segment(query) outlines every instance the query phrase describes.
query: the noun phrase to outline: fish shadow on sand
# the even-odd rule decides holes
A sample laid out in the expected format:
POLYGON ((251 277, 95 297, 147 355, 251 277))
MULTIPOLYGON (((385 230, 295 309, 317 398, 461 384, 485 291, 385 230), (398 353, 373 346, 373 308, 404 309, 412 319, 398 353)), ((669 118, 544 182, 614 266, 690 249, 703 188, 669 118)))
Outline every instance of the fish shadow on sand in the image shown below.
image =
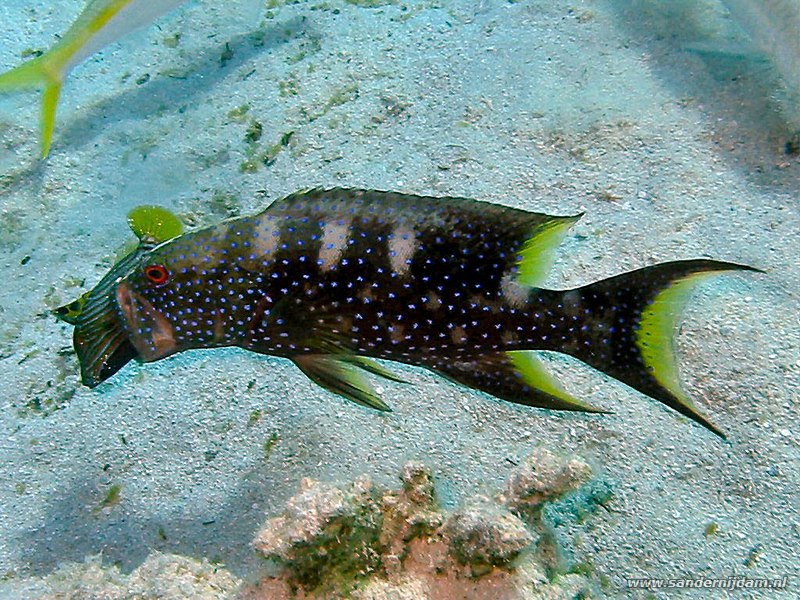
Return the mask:
MULTIPOLYGON (((648 65, 679 101, 695 107, 706 114, 713 128, 707 135, 709 143, 719 147, 719 157, 729 161, 750 180, 759 185, 797 191, 796 168, 777 169, 776 165, 790 159, 784 152, 787 143, 796 132, 797 124, 792 122, 792 112, 797 110, 797 98, 793 98, 769 61, 734 23, 694 0, 677 0, 665 3, 658 0, 612 0, 611 4, 620 30, 649 55, 648 65)), ((723 13, 721 4, 718 13, 723 13)))
MULTIPOLYGON (((240 422, 246 435, 256 441, 253 458, 232 471, 229 454, 239 456, 242 450, 213 435, 183 440, 188 444, 173 452, 184 453, 191 466, 169 476, 175 480, 156 483, 148 476, 148 468, 124 468, 142 451, 163 476, 171 464, 185 462, 172 454, 170 442, 156 433, 175 418, 169 412, 152 414, 147 420, 158 423, 151 438, 140 438, 131 446, 122 442, 133 454, 113 444, 105 446, 94 469, 81 460, 73 476, 60 478, 49 495, 43 497, 42 515, 31 528, 17 527, 5 542, 18 550, 19 575, 45 577, 65 563, 81 563, 89 556, 102 555, 103 563, 116 565, 127 574, 136 568, 154 551, 222 562, 236 576, 245 576, 264 563, 249 544, 265 521, 281 511, 288 497, 296 491, 296 485, 286 483, 284 475, 276 476, 287 468, 296 473, 298 482, 307 465, 317 465, 329 459, 328 451, 319 441, 330 436, 323 423, 308 419, 306 414, 275 410, 275 418, 269 406, 278 406, 291 387, 287 384, 255 389, 249 393, 264 410, 259 424, 240 422), (112 502, 111 484, 120 485, 119 495, 112 502), (146 497, 137 497, 136 486, 144 486, 146 497), (271 439, 275 449, 267 452, 263 448, 271 439), (281 431, 279 441, 273 438, 275 431, 281 431), (202 470, 197 480, 191 473, 202 470)), ((181 359, 152 365, 179 379, 198 366, 189 352, 181 359)), ((107 386, 121 391, 134 383, 139 369, 130 369, 107 386)), ((285 359, 276 359, 289 374, 295 370, 285 359)), ((245 355, 245 351, 232 349, 226 356, 245 355)), ((263 364, 275 366, 272 359, 263 359, 263 364)), ((246 414, 240 413, 232 418, 248 419, 246 414)), ((224 409, 216 415, 228 414, 224 409)))
MULTIPOLYGON (((20 572, 26 576, 46 576, 65 563, 82 563, 86 557, 102 553, 103 563, 116 565, 127 574, 140 565, 150 553, 157 551, 222 562, 236 575, 245 576, 263 562, 251 548, 250 543, 266 519, 279 511, 286 498, 277 498, 277 491, 266 483, 274 474, 275 464, 266 459, 241 475, 225 501, 211 510, 200 510, 190 495, 186 502, 188 511, 181 514, 172 509, 164 512, 139 506, 122 482, 119 504, 100 508, 105 490, 96 480, 80 480, 61 492, 50 503, 46 519, 38 528, 20 533, 15 545, 24 549, 19 562, 24 565, 20 572)), ((322 451, 319 456, 306 457, 314 462, 325 459, 322 451)), ((230 475, 221 473, 218 477, 227 479, 230 475)))
MULTIPOLYGON (((240 34, 206 49, 185 67, 176 66, 185 76, 156 73, 145 83, 108 97, 94 104, 79 114, 63 120, 55 142, 62 152, 68 152, 70 147, 87 145, 103 130, 105 122, 141 121, 158 114, 183 112, 188 104, 198 104, 198 97, 204 96, 221 80, 234 76, 237 70, 251 62, 254 57, 309 34, 308 19, 301 17, 296 17, 251 32, 240 34)), ((263 71, 258 64, 253 64, 253 77, 271 78, 271 74, 263 71)))
MULTIPOLYGON (((182 112, 189 103, 196 104, 198 96, 202 96, 222 79, 233 76, 236 71, 260 53, 274 49, 293 40, 310 34, 307 19, 297 17, 286 21, 235 36, 228 40, 209 47, 190 64, 179 68, 187 76, 180 78, 166 74, 156 74, 146 83, 107 97, 79 113, 70 112, 61 107, 55 137, 56 152, 69 153, 71 148, 89 144, 103 131, 106 122, 140 121, 165 112, 182 112)), ((23 188, 40 189, 48 163, 33 156, 25 165, 0 173, 0 194, 23 188)), ((255 71, 252 76, 265 76, 255 71)), ((35 154, 37 146, 30 146, 35 154)))

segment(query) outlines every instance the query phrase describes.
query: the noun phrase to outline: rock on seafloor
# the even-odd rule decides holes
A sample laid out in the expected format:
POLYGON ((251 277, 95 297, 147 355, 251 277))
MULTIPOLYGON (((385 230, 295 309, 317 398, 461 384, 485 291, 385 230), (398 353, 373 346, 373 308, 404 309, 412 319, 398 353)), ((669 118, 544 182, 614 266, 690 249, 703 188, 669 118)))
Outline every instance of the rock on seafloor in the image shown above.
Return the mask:
POLYGON ((458 510, 446 522, 443 533, 449 540, 450 553, 459 564, 470 566, 475 577, 489 572, 495 567, 501 567, 512 563, 523 551, 534 543, 535 537, 526 527, 523 521, 503 507, 481 503, 458 510))
POLYGON ((378 490, 369 479, 363 477, 344 488, 305 479, 298 494, 289 500, 283 513, 267 521, 252 543, 257 551, 280 566, 277 575, 267 577, 243 592, 249 599, 350 597, 359 600, 444 600, 453 598, 517 600, 528 599, 590 597, 597 583, 582 575, 553 571, 550 545, 538 546, 544 528, 536 510, 578 488, 591 476, 591 468, 579 458, 559 456, 545 449, 538 449, 514 471, 506 486, 506 491, 495 499, 480 497, 449 513, 438 505, 431 473, 422 463, 408 463, 401 474, 402 490, 378 490))
POLYGON ((107 599, 112 600, 197 598, 263 600, 351 598, 358 600, 510 600, 590 598, 599 584, 586 575, 554 569, 550 557, 553 548, 539 542, 546 537, 539 511, 543 505, 579 488, 591 475, 591 468, 580 459, 557 455, 545 449, 538 449, 514 471, 498 498, 478 497, 449 513, 438 504, 432 472, 420 462, 407 462, 400 476, 402 487, 397 490, 381 489, 365 475, 346 485, 336 485, 304 478, 296 495, 290 498, 280 513, 266 520, 252 542, 253 549, 267 561, 262 572, 241 581, 232 574, 236 569, 183 556, 154 553, 128 576, 114 566, 103 566, 101 557, 89 557, 84 563, 67 565, 48 576, 24 581, 30 597, 52 599, 107 599))
POLYGON ((265 557, 274 559, 285 565, 291 585, 312 589, 337 579, 348 579, 373 572, 381 565, 377 549, 383 522, 379 494, 368 477, 361 477, 343 489, 309 479, 302 480, 300 492, 289 500, 282 515, 269 520, 253 542, 254 548, 265 557))
POLYGON ((539 447, 511 474, 508 480, 503 500, 511 509, 526 515, 533 515, 547 502, 576 489, 591 476, 591 467, 578 458, 560 455, 546 448, 539 447))
POLYGON ((132 600, 136 599, 183 600, 189 598, 200 600, 221 600, 235 597, 242 583, 223 567, 185 556, 152 552, 140 566, 128 575, 122 574, 116 566, 103 566, 101 555, 89 557, 82 563, 65 565, 46 578, 31 582, 23 596, 46 600, 132 600))

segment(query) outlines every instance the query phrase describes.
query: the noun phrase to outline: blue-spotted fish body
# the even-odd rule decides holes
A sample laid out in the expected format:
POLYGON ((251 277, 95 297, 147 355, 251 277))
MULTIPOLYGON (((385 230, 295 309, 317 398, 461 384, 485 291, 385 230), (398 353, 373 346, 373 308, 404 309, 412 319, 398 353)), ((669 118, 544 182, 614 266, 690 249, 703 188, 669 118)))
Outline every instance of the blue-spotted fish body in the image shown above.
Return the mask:
POLYGON ((460 198, 437 198, 364 190, 304 190, 277 201, 260 214, 227 221, 164 241, 143 236, 140 248, 116 266, 97 287, 82 298, 81 308, 70 318, 85 385, 96 386, 133 358, 147 363, 190 348, 237 346, 261 353, 291 358, 313 381, 352 400, 380 409, 388 408, 363 378, 363 370, 394 379, 393 374, 369 359, 380 358, 427 367, 455 381, 516 403, 555 409, 593 411, 592 407, 568 395, 546 372, 531 350, 549 350, 569 354, 675 409, 721 435, 679 389, 671 337, 684 299, 701 274, 749 267, 706 259, 663 263, 575 289, 560 291, 537 288, 550 266, 555 246, 580 216, 556 217, 460 198))

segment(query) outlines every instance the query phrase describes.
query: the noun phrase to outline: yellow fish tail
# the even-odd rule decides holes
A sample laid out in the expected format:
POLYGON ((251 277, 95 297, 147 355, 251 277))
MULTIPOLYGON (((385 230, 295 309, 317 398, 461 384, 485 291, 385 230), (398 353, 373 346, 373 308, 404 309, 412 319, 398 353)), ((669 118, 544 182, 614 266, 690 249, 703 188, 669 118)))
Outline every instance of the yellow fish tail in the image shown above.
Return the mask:
POLYGON ((55 66, 51 56, 49 52, 43 56, 36 58, 0 75, 0 93, 5 93, 29 89, 44 89, 41 111, 41 157, 44 158, 48 155, 51 144, 55 123, 57 107, 63 80, 62 70, 55 66))
POLYGON ((0 75, 0 92, 10 92, 25 89, 42 88, 48 78, 48 75, 44 67, 43 57, 39 57, 23 64, 0 75))
POLYGON ((41 159, 46 158, 49 153, 54 130, 57 107, 62 85, 61 80, 51 83, 45 88, 42 100, 41 113, 41 159))

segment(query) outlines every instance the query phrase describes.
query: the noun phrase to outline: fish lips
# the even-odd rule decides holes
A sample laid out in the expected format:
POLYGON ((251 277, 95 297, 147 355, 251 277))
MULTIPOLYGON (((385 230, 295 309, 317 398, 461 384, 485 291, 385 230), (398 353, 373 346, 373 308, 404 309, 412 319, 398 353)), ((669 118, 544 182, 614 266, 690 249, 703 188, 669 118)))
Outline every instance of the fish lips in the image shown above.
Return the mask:
POLYGON ((125 338, 124 334, 112 332, 107 334, 97 335, 92 332, 85 332, 79 325, 75 330, 73 336, 73 343, 80 363, 82 383, 88 387, 93 388, 112 376, 133 359, 138 358, 136 350, 125 338))
POLYGON ((64 310, 60 309, 57 313, 63 320, 74 325, 73 344, 80 364, 82 383, 92 389, 116 373, 131 360, 138 358, 137 351, 130 342, 115 308, 112 295, 102 290, 95 290, 87 296, 86 306, 78 310, 76 314, 67 314, 68 318, 61 317, 64 310))
POLYGON ((129 283, 123 281, 117 286, 116 299, 119 310, 123 318, 129 341, 137 353, 136 358, 142 362, 150 362, 155 361, 175 353, 179 350, 175 337, 175 331, 173 326, 167 318, 148 300, 141 294, 132 289, 129 283))

